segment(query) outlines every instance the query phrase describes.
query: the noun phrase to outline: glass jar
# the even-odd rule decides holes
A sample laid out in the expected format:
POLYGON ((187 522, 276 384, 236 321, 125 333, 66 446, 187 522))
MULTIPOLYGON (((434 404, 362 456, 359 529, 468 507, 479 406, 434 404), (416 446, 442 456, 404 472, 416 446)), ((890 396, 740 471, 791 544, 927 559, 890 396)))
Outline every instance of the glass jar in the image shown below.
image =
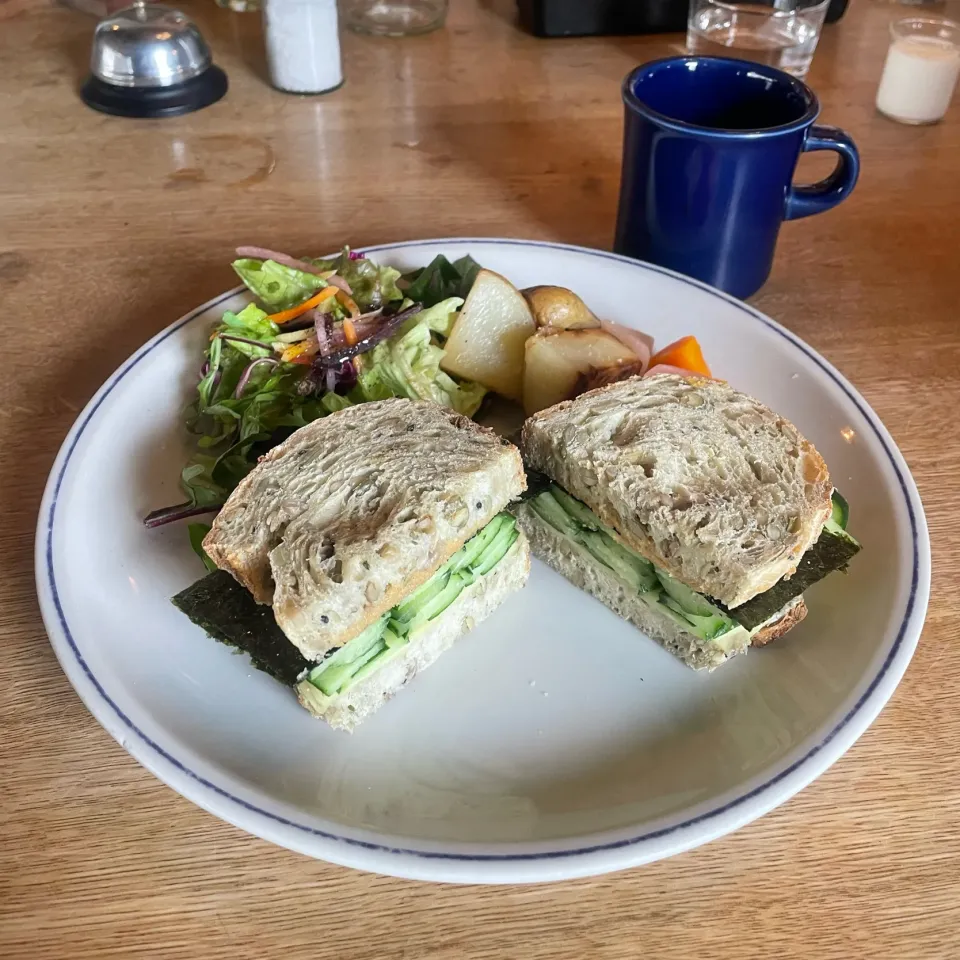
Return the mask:
POLYGON ((342 10, 346 26, 356 32, 384 36, 403 36, 427 33, 444 25, 449 0, 342 0, 342 10))

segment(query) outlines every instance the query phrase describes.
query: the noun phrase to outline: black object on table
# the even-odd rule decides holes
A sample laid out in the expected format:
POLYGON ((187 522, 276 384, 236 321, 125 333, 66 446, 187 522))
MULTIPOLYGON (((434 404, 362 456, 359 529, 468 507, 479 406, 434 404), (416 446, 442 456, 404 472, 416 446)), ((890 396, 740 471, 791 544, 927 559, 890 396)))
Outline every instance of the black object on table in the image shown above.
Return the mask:
MULTIPOLYGON (((596 35, 629 35, 686 31, 689 0, 517 0, 521 26, 527 31, 539 37, 587 36, 596 35)), ((826 23, 832 23, 840 19, 846 11, 849 0, 831 0, 826 17, 826 23)))

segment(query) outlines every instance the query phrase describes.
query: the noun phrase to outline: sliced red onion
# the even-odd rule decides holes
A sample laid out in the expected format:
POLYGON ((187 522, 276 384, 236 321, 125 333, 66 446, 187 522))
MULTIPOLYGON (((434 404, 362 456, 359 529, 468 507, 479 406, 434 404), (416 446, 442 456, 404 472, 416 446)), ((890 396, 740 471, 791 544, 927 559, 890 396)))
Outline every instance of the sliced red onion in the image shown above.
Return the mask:
POLYGON ((327 277, 327 281, 330 285, 335 286, 349 296, 352 295, 352 289, 345 279, 336 274, 327 277))
POLYGON ((327 327, 327 315, 314 308, 311 312, 319 347, 319 355, 324 356, 329 350, 330 345, 327 327))
POLYGON ((638 330, 607 320, 600 320, 601 329, 613 336, 629 349, 633 351, 645 367, 650 362, 654 342, 652 337, 638 330))
POLYGON ((352 319, 354 326, 359 330, 359 326, 379 317, 383 314, 385 308, 381 307, 377 309, 366 313, 363 313, 352 319))
POLYGON ((316 275, 325 272, 323 268, 270 249, 252 246, 242 246, 235 249, 238 257, 265 260, 271 260, 293 269, 316 275))
POLYGON ((373 349, 376 345, 392 335, 409 319, 423 309, 422 304, 416 304, 386 319, 382 322, 373 324, 369 320, 358 333, 358 341, 352 345, 339 346, 344 341, 342 332, 338 331, 338 343, 339 348, 328 354, 323 360, 324 364, 336 364, 373 349))
POLYGON ((325 369, 325 388, 327 392, 334 392, 336 387, 337 379, 337 368, 329 364, 325 369))
POLYGON ((144 525, 149 528, 159 527, 168 523, 196 516, 215 513, 220 510, 220 505, 215 506, 197 507, 187 502, 152 511, 143 520, 144 525))
MULTIPOLYGON (((367 339, 378 331, 382 325, 378 318, 383 314, 383 308, 351 318, 358 342, 367 339)), ((328 315, 328 340, 329 344, 327 354, 351 346, 347 342, 342 324, 334 327, 328 315)))
POLYGON ((356 367, 350 359, 341 364, 337 373, 336 393, 344 395, 357 384, 358 377, 356 367))
POLYGON ((256 367, 263 364, 267 364, 274 368, 278 364, 278 360, 268 357, 263 357, 255 360, 248 364, 238 382, 234 392, 234 399, 240 399, 249 380, 252 373, 256 367))
POLYGON ((355 251, 349 251, 349 259, 354 260, 365 259, 365 255, 361 252, 355 251))

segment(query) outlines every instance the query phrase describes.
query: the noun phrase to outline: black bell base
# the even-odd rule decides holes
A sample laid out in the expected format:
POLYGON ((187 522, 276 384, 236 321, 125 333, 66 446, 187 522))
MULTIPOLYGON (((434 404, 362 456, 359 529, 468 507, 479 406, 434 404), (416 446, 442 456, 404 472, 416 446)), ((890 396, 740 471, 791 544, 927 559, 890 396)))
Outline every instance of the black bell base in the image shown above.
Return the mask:
POLYGON ((92 76, 87 79, 81 89, 81 99, 92 108, 109 115, 142 118, 159 118, 183 115, 201 109, 218 101, 224 96, 228 88, 227 76, 221 68, 211 65, 200 75, 182 83, 166 87, 146 88, 118 87, 92 76))

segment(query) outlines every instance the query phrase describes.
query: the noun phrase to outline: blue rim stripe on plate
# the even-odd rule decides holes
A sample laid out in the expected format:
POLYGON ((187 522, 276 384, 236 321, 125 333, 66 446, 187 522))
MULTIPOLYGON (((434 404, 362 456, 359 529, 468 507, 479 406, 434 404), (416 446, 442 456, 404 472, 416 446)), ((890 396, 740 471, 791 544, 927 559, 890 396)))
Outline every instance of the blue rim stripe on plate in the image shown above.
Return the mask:
POLYGON ((466 862, 506 862, 568 859, 634 846, 672 834, 716 818, 765 793, 820 753, 866 704, 896 658, 915 607, 919 578, 919 556, 917 523, 909 491, 896 458, 868 412, 836 373, 805 343, 750 306, 704 284, 665 269, 616 254, 569 245, 543 242, 480 237, 413 241, 366 248, 369 252, 390 251, 416 246, 444 246, 492 243, 502 246, 518 246, 565 250, 618 262, 671 277, 736 306, 797 347, 839 386, 871 427, 889 459, 901 489, 910 520, 913 557, 911 585, 904 616, 887 657, 861 697, 828 735, 794 763, 757 787, 717 807, 678 823, 634 837, 565 850, 509 854, 481 854, 449 853, 391 846, 344 836, 299 823, 256 806, 197 774, 139 729, 107 693, 82 656, 65 616, 58 593, 53 561, 53 536, 58 496, 68 466, 79 441, 98 409, 121 380, 150 352, 183 327, 222 302, 236 295, 243 287, 237 287, 191 312, 139 351, 105 383, 101 393, 74 434, 58 473, 49 507, 45 551, 48 581, 61 627, 76 660, 100 696, 122 722, 154 752, 191 779, 242 808, 279 824, 315 836, 372 851, 427 859, 466 862))

